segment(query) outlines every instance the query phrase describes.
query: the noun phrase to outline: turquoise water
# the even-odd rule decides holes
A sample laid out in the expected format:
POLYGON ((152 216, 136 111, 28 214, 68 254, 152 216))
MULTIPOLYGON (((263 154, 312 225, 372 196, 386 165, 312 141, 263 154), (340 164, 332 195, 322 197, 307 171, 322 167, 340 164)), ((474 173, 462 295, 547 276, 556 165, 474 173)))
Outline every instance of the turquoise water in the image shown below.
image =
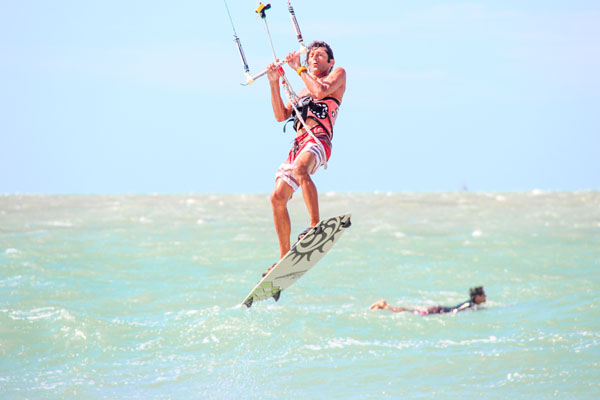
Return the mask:
MULTIPOLYGON (((441 398, 596 399, 600 394, 600 192, 536 193, 487 194, 463 193, 433 194, 321 194, 321 216, 353 213, 353 225, 317 266, 281 295, 279 303, 267 300, 247 309, 238 305, 278 254, 267 195, 0 196, 0 398, 5 399, 269 399, 282 398, 349 399, 386 398, 419 399, 441 398), (469 286, 484 285, 489 299, 483 310, 449 315, 428 316, 367 310, 380 297, 395 305, 423 308, 436 304, 453 305, 467 298, 469 286)), ((290 205, 294 232, 301 232, 308 220, 300 195, 290 205)))

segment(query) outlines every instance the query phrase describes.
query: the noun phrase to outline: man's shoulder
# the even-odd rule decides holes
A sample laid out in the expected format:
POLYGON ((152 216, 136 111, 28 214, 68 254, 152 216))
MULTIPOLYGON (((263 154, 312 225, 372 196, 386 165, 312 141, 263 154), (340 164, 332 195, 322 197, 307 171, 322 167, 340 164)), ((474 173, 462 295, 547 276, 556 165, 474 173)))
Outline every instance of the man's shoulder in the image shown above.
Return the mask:
POLYGON ((457 311, 461 311, 470 308, 472 308, 474 305, 471 300, 467 300, 463 302, 452 308, 457 311))
POLYGON ((303 97, 308 96, 312 97, 312 95, 309 90, 305 87, 303 89, 302 88, 298 94, 299 99, 300 98, 303 97))
POLYGON ((342 67, 335 67, 332 72, 332 73, 337 75, 341 75, 345 76, 346 74, 346 70, 342 67))

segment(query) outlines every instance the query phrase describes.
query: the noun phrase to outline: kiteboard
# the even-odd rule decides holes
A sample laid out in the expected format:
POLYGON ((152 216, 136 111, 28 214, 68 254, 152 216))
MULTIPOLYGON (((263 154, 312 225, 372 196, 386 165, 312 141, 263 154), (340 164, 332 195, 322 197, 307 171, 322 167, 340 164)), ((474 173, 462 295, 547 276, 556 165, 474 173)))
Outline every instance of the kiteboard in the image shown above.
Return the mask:
POLYGON ((261 280, 252 290, 242 303, 250 308, 254 302, 264 300, 273 297, 277 302, 282 291, 294 283, 316 264, 332 247, 337 241, 345 230, 351 225, 351 214, 341 215, 323 220, 309 230, 299 241, 294 244, 290 250, 261 280))

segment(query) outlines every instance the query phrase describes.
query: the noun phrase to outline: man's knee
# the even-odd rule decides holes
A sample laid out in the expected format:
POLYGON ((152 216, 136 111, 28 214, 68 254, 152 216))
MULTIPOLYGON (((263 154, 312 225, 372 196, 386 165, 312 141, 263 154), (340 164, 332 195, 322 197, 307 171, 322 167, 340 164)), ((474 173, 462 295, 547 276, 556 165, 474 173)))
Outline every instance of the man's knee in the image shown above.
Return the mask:
POLYGON ((294 176, 298 181, 301 185, 305 181, 311 180, 310 175, 316 161, 315 156, 312 152, 307 152, 301 155, 301 159, 297 162, 294 168, 294 176))
POLYGON ((289 200, 291 197, 291 193, 285 188, 280 185, 277 185, 276 187, 270 195, 270 200, 272 204, 272 205, 276 206, 277 205, 285 205, 289 200))
POLYGON ((270 202, 274 205, 281 204, 283 201, 282 195, 276 190, 274 190, 270 195, 270 202))
POLYGON ((304 165, 299 165, 295 166, 294 171, 294 176, 301 184, 305 179, 310 179, 310 175, 307 166, 303 164, 304 165))

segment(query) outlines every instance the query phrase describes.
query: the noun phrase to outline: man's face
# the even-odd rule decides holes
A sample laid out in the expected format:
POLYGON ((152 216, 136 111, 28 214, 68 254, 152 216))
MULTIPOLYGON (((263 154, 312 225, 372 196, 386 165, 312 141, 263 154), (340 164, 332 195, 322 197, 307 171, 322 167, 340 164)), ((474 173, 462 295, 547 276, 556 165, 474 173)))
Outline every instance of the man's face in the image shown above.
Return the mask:
POLYGON ((311 50, 310 54, 307 61, 308 66, 313 74, 317 75, 321 75, 325 74, 329 72, 335 61, 332 59, 328 61, 328 55, 326 49, 321 47, 318 47, 311 50))
POLYGON ((475 303, 478 305, 486 302, 486 295, 484 291, 481 295, 476 295, 475 298, 475 303))

